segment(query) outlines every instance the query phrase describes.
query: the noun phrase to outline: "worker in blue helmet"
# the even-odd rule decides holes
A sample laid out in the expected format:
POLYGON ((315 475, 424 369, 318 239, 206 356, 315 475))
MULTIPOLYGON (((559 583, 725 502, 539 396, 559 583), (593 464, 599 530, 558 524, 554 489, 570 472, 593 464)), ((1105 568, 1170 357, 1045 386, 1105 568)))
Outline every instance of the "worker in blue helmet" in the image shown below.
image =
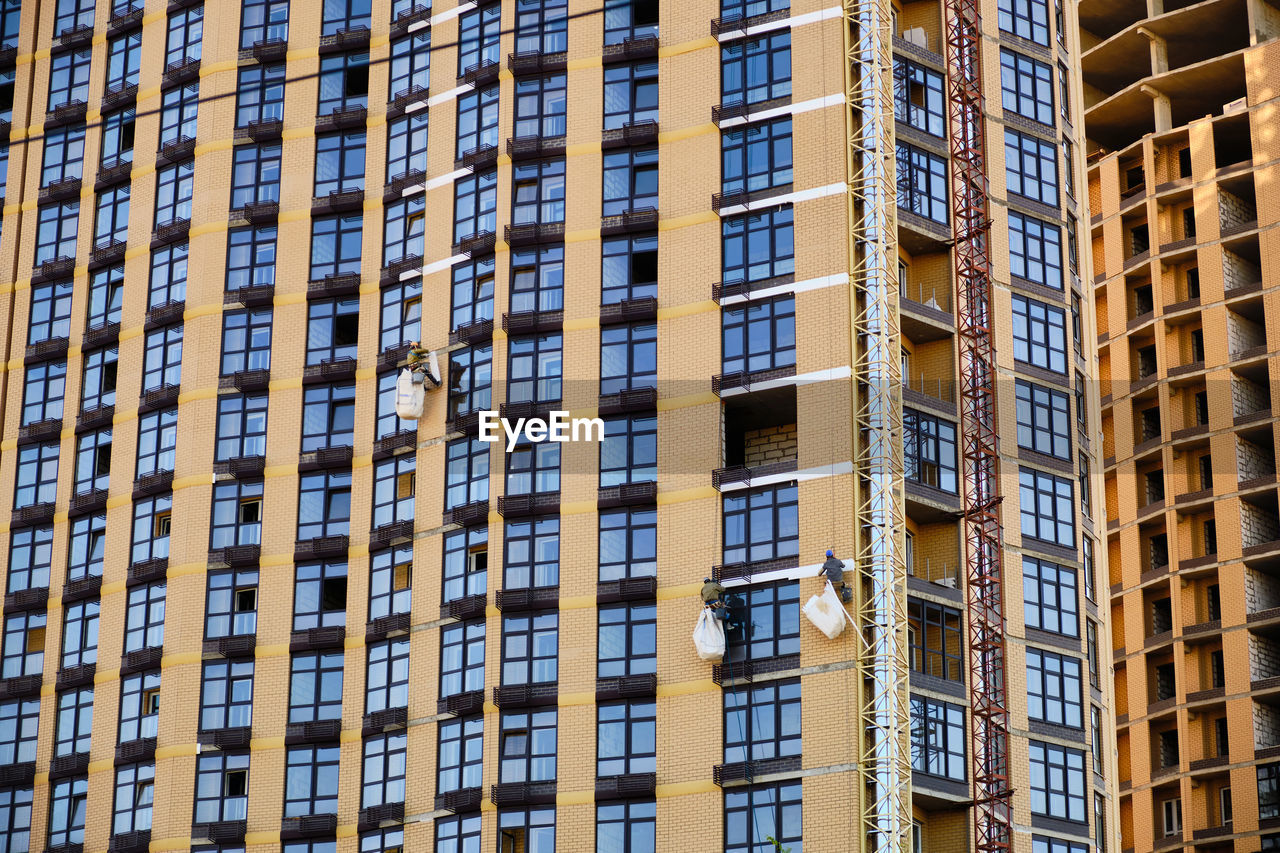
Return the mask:
POLYGON ((845 584, 843 579, 844 569, 844 563, 835 557, 832 549, 826 549, 826 559, 817 576, 830 582, 833 588, 839 592, 844 603, 852 602, 852 588, 845 584))

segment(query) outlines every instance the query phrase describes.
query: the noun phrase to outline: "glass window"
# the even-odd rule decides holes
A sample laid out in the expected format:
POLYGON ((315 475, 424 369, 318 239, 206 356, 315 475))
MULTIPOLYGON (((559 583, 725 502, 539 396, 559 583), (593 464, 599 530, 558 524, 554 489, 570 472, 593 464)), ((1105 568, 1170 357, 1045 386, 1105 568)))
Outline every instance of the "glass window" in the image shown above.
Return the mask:
POLYGON ((390 803, 403 803, 405 798, 406 759, 407 753, 407 733, 399 732, 365 739, 363 751, 363 783, 361 801, 362 809, 390 803))
POLYGON ((1062 374, 1066 374, 1066 327, 1065 312, 1061 309, 1015 294, 1012 298, 1014 352, 1015 359, 1062 374))
POLYGON ((84 433, 78 436, 73 494, 80 495, 97 490, 106 490, 109 486, 111 459, 112 436, 110 428, 84 433))
POLYGON ((512 250, 511 312, 554 311, 563 309, 564 267, 564 245, 553 245, 539 248, 512 250))
POLYGON ((761 685, 729 688, 724 691, 724 760, 726 764, 773 759, 801 755, 801 684, 799 679, 768 682, 761 685))
POLYGON ((448 624, 441 628, 440 697, 447 697, 484 688, 485 625, 483 620, 448 624))
POLYGON ((722 192, 726 194, 758 191, 790 185, 792 181, 792 119, 787 118, 725 131, 722 134, 722 192))
POLYGON ((261 541, 263 514, 263 483, 259 481, 228 481, 215 484, 213 490, 210 549, 217 549, 242 545, 258 545, 261 541))
POLYGON ((955 424, 913 409, 904 409, 903 422, 905 476, 908 480, 955 494, 958 488, 958 480, 955 424))
POLYGON ((568 0, 516 0, 516 53, 564 53, 567 49, 568 0))
POLYGON ((758 660, 798 654, 800 650, 800 625, 799 584, 794 581, 780 581, 743 588, 736 588, 726 593, 725 600, 735 616, 741 614, 744 618, 731 620, 727 627, 728 658, 739 660, 758 660))
POLYGON ((498 143, 499 126, 499 86, 493 85, 482 89, 477 89, 460 95, 457 102, 456 147, 455 158, 461 158, 465 154, 485 148, 496 147, 498 143))
POLYGON ((1018 442, 1019 446, 1064 459, 1070 459, 1070 418, 1068 397, 1064 393, 1019 379, 1016 383, 1018 442))
MULTIPOLYGON (((1010 210, 1009 215, 1011 274, 1024 279, 1058 289, 1063 288, 1061 231, 1057 226, 1010 210)), ((1047 203, 1056 204, 1056 199, 1047 203)))
POLYGON ((961 642, 963 618, 959 610, 912 598, 908 602, 908 635, 911 671, 958 683, 963 680, 964 661, 961 642))
POLYGON ((1079 635, 1079 622, 1076 577, 1073 570, 1046 561, 1024 556, 1022 563, 1025 622, 1027 626, 1075 637, 1079 635))
POLYGON ((657 481, 657 417, 648 415, 632 415, 606 419, 604 439, 600 446, 600 467, 599 486, 603 488, 629 483, 657 481))
POLYGON ((395 405, 398 371, 393 369, 382 373, 378 377, 378 392, 376 402, 376 420, 375 439, 381 439, 404 432, 417 433, 417 421, 403 420, 396 415, 395 405))
POLYGON ((895 119, 921 131, 940 138, 945 137, 947 119, 943 78, 940 73, 899 56, 894 57, 894 71, 895 119))
POLYGON ((132 162, 135 137, 136 114, 134 108, 127 108, 104 116, 102 120, 103 127, 100 169, 132 162))
POLYGON ((1083 715, 1081 681, 1081 663, 1078 659, 1035 648, 1028 647, 1026 651, 1027 668, 1028 718, 1054 724, 1074 728, 1083 728, 1083 715))
POLYGON ((301 452, 306 453, 329 447, 353 446, 354 441, 355 397, 355 383, 316 385, 305 387, 303 395, 302 437, 301 452))
POLYGON ((555 682, 558 677, 558 612, 503 616, 501 683, 504 686, 555 682))
POLYGON ((896 146, 897 164, 897 203, 900 209, 944 225, 949 221, 947 164, 945 159, 900 141, 896 146))
POLYGON ((471 11, 460 16, 458 47, 458 77, 462 77, 467 70, 478 68, 483 64, 497 64, 500 60, 501 5, 495 3, 485 8, 471 11))
POLYGON ((422 279, 420 275, 414 276, 391 286, 383 288, 381 294, 380 337, 379 345, 383 351, 399 346, 403 342, 419 340, 421 336, 420 327, 422 307, 422 279))
MULTIPOLYGON (((1089 845, 1044 836, 1032 835, 1032 853, 1090 853, 1089 845)), ((1099 845, 1105 844, 1105 839, 1099 839, 1099 845)), ((1105 847, 1099 846, 1100 853, 1105 847)))
POLYGON ((22 446, 18 448, 17 474, 14 492, 14 509, 40 504, 52 503, 56 500, 59 453, 59 444, 55 442, 22 446))
MULTIPOLYGON (((52 55, 50 60, 49 81, 49 90, 47 110, 51 112, 58 108, 76 103, 87 103, 92 53, 90 48, 52 55)), ((88 6, 89 24, 92 25, 93 5, 91 0, 85 0, 88 6)))
POLYGON ((55 847, 60 845, 83 844, 87 812, 88 776, 82 776, 58 780, 49 784, 52 789, 49 818, 49 847, 55 847))
POLYGON ((437 791, 441 793, 480 787, 482 782, 483 750, 483 717, 443 719, 438 723, 437 791))
POLYGON ((31 301, 30 312, 27 324, 28 331, 27 340, 28 345, 52 339, 69 337, 73 290, 73 284, 68 281, 36 286, 31 288, 31 301))
POLYGON ((735 41, 721 47, 721 106, 738 104, 751 105, 791 95, 791 35, 789 29, 749 39, 735 41))
POLYGON ((618 130, 628 125, 658 120, 658 62, 653 61, 607 67, 604 70, 604 130, 618 130))
POLYGON ((459 243, 465 238, 487 233, 496 233, 496 218, 497 196, 496 190, 497 176, 496 169, 457 179, 455 183, 454 242, 459 243))
POLYGON ((793 210, 789 205, 780 208, 722 220, 723 281, 728 282, 753 282, 794 273, 794 235, 793 210))
POLYGON ((40 187, 44 188, 53 183, 66 180, 78 180, 82 177, 85 137, 86 133, 84 124, 71 127, 51 130, 45 133, 40 187))
POLYGON ((73 201, 40 208, 38 214, 37 239, 34 264, 38 267, 48 261, 63 258, 75 259, 78 230, 79 201, 73 201))
POLYGON ((442 602, 447 603, 468 596, 484 594, 487 588, 488 548, 488 532, 486 527, 479 526, 455 531, 444 534, 443 575, 443 587, 442 602))
MULTIPOLYGON (((556 779, 557 710, 535 712, 503 713, 500 718, 501 729, 499 750, 500 766, 499 783, 550 781, 556 779)), ((543 849, 526 847, 527 850, 543 849)), ((554 848, 547 847, 548 852, 554 848)))
POLYGON ((1082 751, 1030 739, 1028 743, 1030 763, 1031 810, 1033 815, 1043 815, 1060 819, 1082 822, 1086 821, 1084 762, 1084 755, 1082 751))
POLYGON ((366 692, 365 714, 374 713, 391 708, 402 708, 408 706, 410 644, 408 638, 380 642, 369 645, 365 688, 366 692))
POLYGON ((723 563, 727 564, 752 563, 798 555, 798 489, 793 482, 726 494, 723 499, 724 535, 723 563))
POLYGON ((351 494, 351 472, 311 473, 302 477, 299 486, 299 509, 298 540, 305 540, 320 537, 349 534, 351 494))
POLYGON ((521 441, 507 455, 506 487, 504 492, 508 496, 556 493, 560 488, 560 472, 561 450, 559 442, 531 442, 526 439, 521 441))
POLYGON ((647 387, 656 387, 657 365, 656 322, 616 326, 606 326, 601 329, 601 395, 614 394, 622 391, 647 387))
MULTIPOLYGON (((1048 0, 998 0, 998 19, 1000 29, 1047 47, 1049 43, 1048 30, 1048 0)), ((1060 853, 1056 850, 1045 853, 1060 853)))
POLYGON ((165 583, 154 583, 143 586, 135 587, 128 591, 128 603, 126 615, 125 638, 124 651, 129 652, 147 648, 158 648, 163 646, 166 596, 167 588, 165 583))
POLYGON ((106 521, 105 514, 89 515, 70 519, 71 531, 68 549, 68 567, 67 578, 68 582, 81 580, 87 577, 102 577, 105 551, 105 533, 106 521))
POLYGON ((597 777, 605 777, 638 773, 656 772, 656 702, 652 699, 605 703, 597 705, 597 777))
POLYGON ((492 344, 456 350, 450 353, 448 414, 450 419, 472 412, 489 409, 492 402, 492 344))
POLYGON ((371 0, 324 0, 322 18, 322 37, 361 28, 368 29, 371 23, 371 0))
POLYGON ((157 227, 191 219, 194 188, 194 160, 189 161, 158 170, 155 220, 157 227))
POLYGON ((599 512, 599 544, 598 549, 599 581, 604 582, 635 577, 656 577, 657 511, 652 508, 632 507, 599 512))
POLYGON ((464 438, 448 443, 446 451, 446 480, 445 511, 471 503, 488 500, 489 457, 490 445, 477 439, 464 438))
POLYGON ((507 399, 508 403, 529 401, 544 402, 561 400, 562 334, 557 333, 531 337, 509 338, 509 361, 507 387, 507 399))
POLYGON ((531 163, 521 163, 513 165, 513 202, 511 220, 512 225, 563 223, 565 218, 565 161, 560 159, 531 163))
MULTIPOLYGON (((363 216, 332 216, 313 219, 312 227, 310 280, 319 281, 331 276, 360 273, 363 216)), ((332 300, 325 303, 313 303, 313 314, 315 304, 335 304, 332 300)))
POLYGON ((287 721, 291 724, 327 720, 340 720, 342 715, 343 669, 344 654, 340 651, 293 655, 291 662, 289 713, 287 721))
POLYGON ((315 365, 343 358, 356 358, 359 324, 359 297, 344 298, 312 301, 308 306, 308 320, 306 365, 315 365))
POLYGON ((546 517, 534 520, 506 522, 505 533, 504 577, 503 584, 504 589, 558 587, 559 579, 559 519, 555 517, 546 517))
POLYGON ((285 74, 285 63, 267 65, 257 64, 240 67, 236 95, 236 128, 242 128, 277 120, 283 120, 283 110, 285 74))
POLYGON ((1075 543, 1073 485, 1071 480, 1033 469, 1021 468, 1019 472, 1020 486, 1021 527, 1022 535, 1073 548, 1075 543))
POLYGON ((453 267, 452 275, 451 331, 463 326, 493 319, 494 271, 495 261, 493 257, 463 262, 453 267))
POLYGON ((182 243, 160 247, 152 251, 148 299, 148 309, 185 301, 189 267, 189 243, 182 243))
POLYGON ((551 138, 565 136, 567 131, 566 118, 567 101, 566 90, 567 74, 561 73, 537 77, 516 79, 515 83, 514 128, 513 136, 551 138))
POLYGON ((326 197, 331 193, 365 189, 366 134, 363 130, 350 132, 321 135, 316 137, 315 183, 314 194, 317 198, 326 197))
POLYGON ((46 627, 46 614, 42 612, 19 612, 6 615, 4 619, 3 658, 1 662, 3 679, 27 675, 40 675, 43 668, 46 627))
MULTIPOLYGON (((122 311, 124 270, 123 266, 115 266, 99 270, 91 274, 87 323, 87 330, 99 329, 120 321, 122 311)), ((115 351, 112 349, 110 358, 111 370, 110 381, 112 392, 115 384, 115 351)), ((91 357, 86 355, 86 394, 89 384, 88 363, 91 357)), ((95 386, 100 383, 102 375, 95 376, 95 386)), ((95 356, 103 356, 105 351, 99 351, 95 356)), ((98 358, 98 364, 101 371, 102 358, 98 358)), ((53 285, 59 288, 63 285, 53 285)))
POLYGON ((1050 126, 1054 125, 1053 76, 1051 66, 1010 50, 1001 49, 1001 73, 1002 105, 1004 109, 1014 112, 1024 117, 1050 126))
POLYGON ((414 518, 415 472, 416 456, 411 453, 376 462, 374 468, 373 527, 404 521, 412 522, 414 518))
MULTIPOLYGON (((13 700, 0 703, 0 757, 7 765, 31 763, 36 760, 40 706, 39 698, 38 699, 13 700)), ((19 853, 16 849, 11 853, 19 853)))
POLYGON ((195 823, 204 823, 220 821, 243 820, 247 818, 248 783, 250 755, 241 753, 213 752, 199 755, 197 759, 195 789, 195 823))
POLYGON ((597 678, 604 678, 657 673, 657 608, 655 604, 633 603, 603 607, 598 610, 598 631, 597 678))
POLYGON ((183 344, 183 326, 179 324, 155 330, 146 335, 143 371, 143 392, 181 385, 181 364, 183 344))
MULTIPOLYGON (((625 149, 605 152, 603 163, 603 196, 602 215, 607 217, 620 215, 632 211, 657 210, 659 201, 658 190, 658 148, 625 149)), ((726 160, 730 155, 726 151, 726 160)))
POLYGON ((654 853, 656 849, 656 803, 652 801, 627 802, 598 804, 596 812, 596 853, 654 853))
POLYGON ((385 266, 416 260, 420 267, 424 249, 425 215, 425 195, 419 195, 386 204, 383 241, 383 261, 385 266))
POLYGON ((250 370, 270 370, 272 308, 224 312, 223 317, 221 372, 224 376, 250 370))
POLYGON ((1006 181, 1008 191, 1053 207, 1058 204, 1057 151, 1054 145, 1026 134, 1006 128, 1005 135, 1006 181))
POLYGON ((65 361, 56 363, 38 363, 26 368, 24 380, 21 425, 25 426, 46 420, 61 420, 63 416, 67 366, 65 361))
MULTIPOLYGON (((279 203, 282 145, 277 144, 237 146, 233 151, 231 200, 230 205, 233 210, 239 209, 251 204, 279 203)), ((317 155, 317 181, 321 176, 320 161, 317 155)))
POLYGON ((913 771, 958 781, 965 781, 965 740, 964 707, 922 696, 912 696, 910 700, 911 710, 911 761, 913 771))
POLYGON ((252 723, 254 660, 215 660, 204 662, 201 693, 200 731, 213 731, 228 728, 250 727, 252 723))
POLYGON ((802 783, 798 780, 792 782, 754 785, 727 789, 724 794, 725 853, 753 853, 768 849, 776 844, 800 851, 803 845, 802 804, 802 783))
POLYGON ((1258 797, 1259 819, 1263 821, 1280 817, 1280 763, 1267 764, 1256 767, 1258 790, 1258 797))
MULTIPOLYGON (((435 848, 438 853, 479 853, 481 842, 481 816, 477 814, 458 816, 447 816, 435 819, 435 848)), ((554 811, 552 811, 551 821, 554 826, 554 811)), ((550 838, 554 838, 553 831, 550 838)))
POLYGON ((722 320, 722 373, 754 372, 792 366, 796 364, 795 310, 795 296, 782 296, 769 300, 724 308, 722 320))
POLYGON ((316 116, 327 116, 337 111, 367 107, 368 95, 369 63, 368 53, 332 55, 321 57, 319 79, 319 97, 316 116))
POLYGON ((201 59, 204 16, 204 6, 202 4, 169 15, 168 21, 167 45, 165 58, 166 68, 172 67, 201 59))
POLYGON ((237 457, 265 456, 265 439, 266 435, 268 394, 220 396, 218 400, 218 419, 215 461, 226 461, 237 457))
POLYGON ((205 618, 205 639, 213 639, 230 636, 252 635, 256 633, 259 575, 257 570, 209 571, 205 618))
POLYGON ((277 232, 276 226, 251 227, 228 229, 228 244, 226 290, 231 291, 250 286, 275 285, 276 244, 277 232))
POLYGON ((199 83, 169 90, 162 93, 160 146, 164 146, 182 140, 195 140, 197 133, 197 123, 199 100, 199 83))
POLYGON ((389 95, 392 100, 418 92, 425 93, 430 85, 431 38, 429 29, 422 29, 410 35, 391 41, 389 95))
POLYGON ((51 570, 53 534, 53 527, 35 527, 31 528, 16 528, 12 530, 7 577, 7 593, 11 594, 28 589, 48 588, 51 570))
POLYGON ((157 736, 158 720, 160 709, 160 670, 155 670, 121 678, 121 697, 118 742, 123 743, 145 738, 153 738, 157 736))
POLYGON ((633 298, 657 297, 658 245, 657 235, 639 235, 610 238, 602 241, 602 286, 601 301, 603 305, 614 304, 633 298))
POLYGON ((412 173, 426 173, 429 116, 425 109, 388 122, 387 160, 386 171, 388 183, 404 177, 412 173))
POLYGON ((63 669, 97 662, 100 602, 96 599, 71 603, 65 606, 63 621, 63 641, 61 663, 63 669))
MULTIPOLYGON (((371 556, 369 589, 370 599, 368 617, 370 621, 389 615, 410 612, 413 550, 411 546, 403 546, 377 552, 371 556)), ((413 462, 415 457, 409 456, 408 461, 413 462)))
POLYGON ((240 49, 248 49, 265 42, 288 42, 289 0, 245 0, 242 4, 240 30, 240 49))
POLYGON ((321 627, 344 626, 346 622, 348 567, 346 562, 307 563, 297 566, 294 588, 294 602, 293 631, 303 631, 321 627))
POLYGON ((126 185, 106 190, 98 194, 95 207, 95 224, 93 238, 93 250, 104 249, 127 241, 130 194, 130 187, 126 185))
POLYGON ((304 746, 287 748, 286 763, 284 817, 293 817, 314 814, 332 814, 337 812, 338 798, 340 746, 304 746))

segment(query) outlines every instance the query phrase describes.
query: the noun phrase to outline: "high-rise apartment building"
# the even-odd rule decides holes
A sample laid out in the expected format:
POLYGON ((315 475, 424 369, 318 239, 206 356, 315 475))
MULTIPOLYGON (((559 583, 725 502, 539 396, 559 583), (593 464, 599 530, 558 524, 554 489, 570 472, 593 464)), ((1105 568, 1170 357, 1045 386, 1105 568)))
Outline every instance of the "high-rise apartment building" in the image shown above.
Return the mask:
POLYGON ((1076 234, 1085 227, 1082 110, 1074 2, 1019 0, 820 3, 816 0, 439 0, 0 0, 0 100, 7 142, 0 240, 0 335, 5 335, 0 462, 4 629, 0 642, 0 851, 279 851, 298 853, 649 851, 1013 850, 1030 853, 1118 852, 1105 607, 1097 606, 1102 560, 1095 333, 1076 234), (800 616, 828 548, 845 562, 854 626, 830 640, 800 616), (559 411, 603 421, 603 434, 574 442, 481 440, 490 410, 512 421, 559 411), (396 380, 415 340, 431 351, 444 374, 417 421, 397 417, 396 380), (728 654, 713 665, 690 642, 705 575, 726 585, 728 654))
POLYGON ((1276 270, 1272 175, 1280 9, 1264 0, 1215 3, 1082 3, 1080 9, 1095 305, 1099 349, 1118 756, 1123 847, 1136 850, 1250 851, 1280 849, 1280 636, 1278 629, 1280 545, 1273 404, 1277 316, 1273 288, 1276 270))

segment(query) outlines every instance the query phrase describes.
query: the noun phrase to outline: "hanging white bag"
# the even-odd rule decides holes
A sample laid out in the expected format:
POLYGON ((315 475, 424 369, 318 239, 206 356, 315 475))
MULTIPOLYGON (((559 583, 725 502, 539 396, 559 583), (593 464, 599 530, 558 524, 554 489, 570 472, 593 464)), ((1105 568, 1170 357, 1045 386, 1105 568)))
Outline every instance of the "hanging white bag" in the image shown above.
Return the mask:
POLYGON ((423 412, 425 392, 422 383, 417 380, 412 371, 406 368, 402 370, 397 380, 395 405, 396 413, 399 418, 410 420, 416 420, 420 418, 423 412))
POLYGON ((718 662, 722 660, 726 647, 726 640, 721 620, 716 619, 711 609, 704 607, 702 610, 692 635, 699 657, 703 660, 718 662))
POLYGON ((839 596, 828 580, 822 593, 813 595, 803 607, 802 612, 814 626, 830 639, 834 639, 840 635, 844 629, 848 618, 839 596))

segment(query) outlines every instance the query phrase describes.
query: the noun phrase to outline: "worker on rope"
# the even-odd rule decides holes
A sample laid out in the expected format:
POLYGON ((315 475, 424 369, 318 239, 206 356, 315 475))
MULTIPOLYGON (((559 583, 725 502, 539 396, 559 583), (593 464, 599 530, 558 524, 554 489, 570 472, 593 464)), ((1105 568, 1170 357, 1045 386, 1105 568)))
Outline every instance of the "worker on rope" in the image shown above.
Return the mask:
POLYGON ((721 598, 727 589, 707 576, 701 589, 701 596, 705 607, 710 609, 715 617, 721 620, 725 619, 725 605, 721 598))
POLYGON ((409 370, 413 372, 415 379, 420 383, 424 385, 429 377, 435 384, 435 379, 431 376, 430 361, 430 351, 422 345, 420 341, 412 341, 409 345, 407 360, 409 370))
POLYGON ((845 584, 843 579, 844 569, 844 562, 834 557, 833 550, 829 549, 825 552, 827 558, 820 569, 818 577, 830 582, 833 588, 839 591, 843 602, 848 603, 852 601, 852 588, 845 584))

